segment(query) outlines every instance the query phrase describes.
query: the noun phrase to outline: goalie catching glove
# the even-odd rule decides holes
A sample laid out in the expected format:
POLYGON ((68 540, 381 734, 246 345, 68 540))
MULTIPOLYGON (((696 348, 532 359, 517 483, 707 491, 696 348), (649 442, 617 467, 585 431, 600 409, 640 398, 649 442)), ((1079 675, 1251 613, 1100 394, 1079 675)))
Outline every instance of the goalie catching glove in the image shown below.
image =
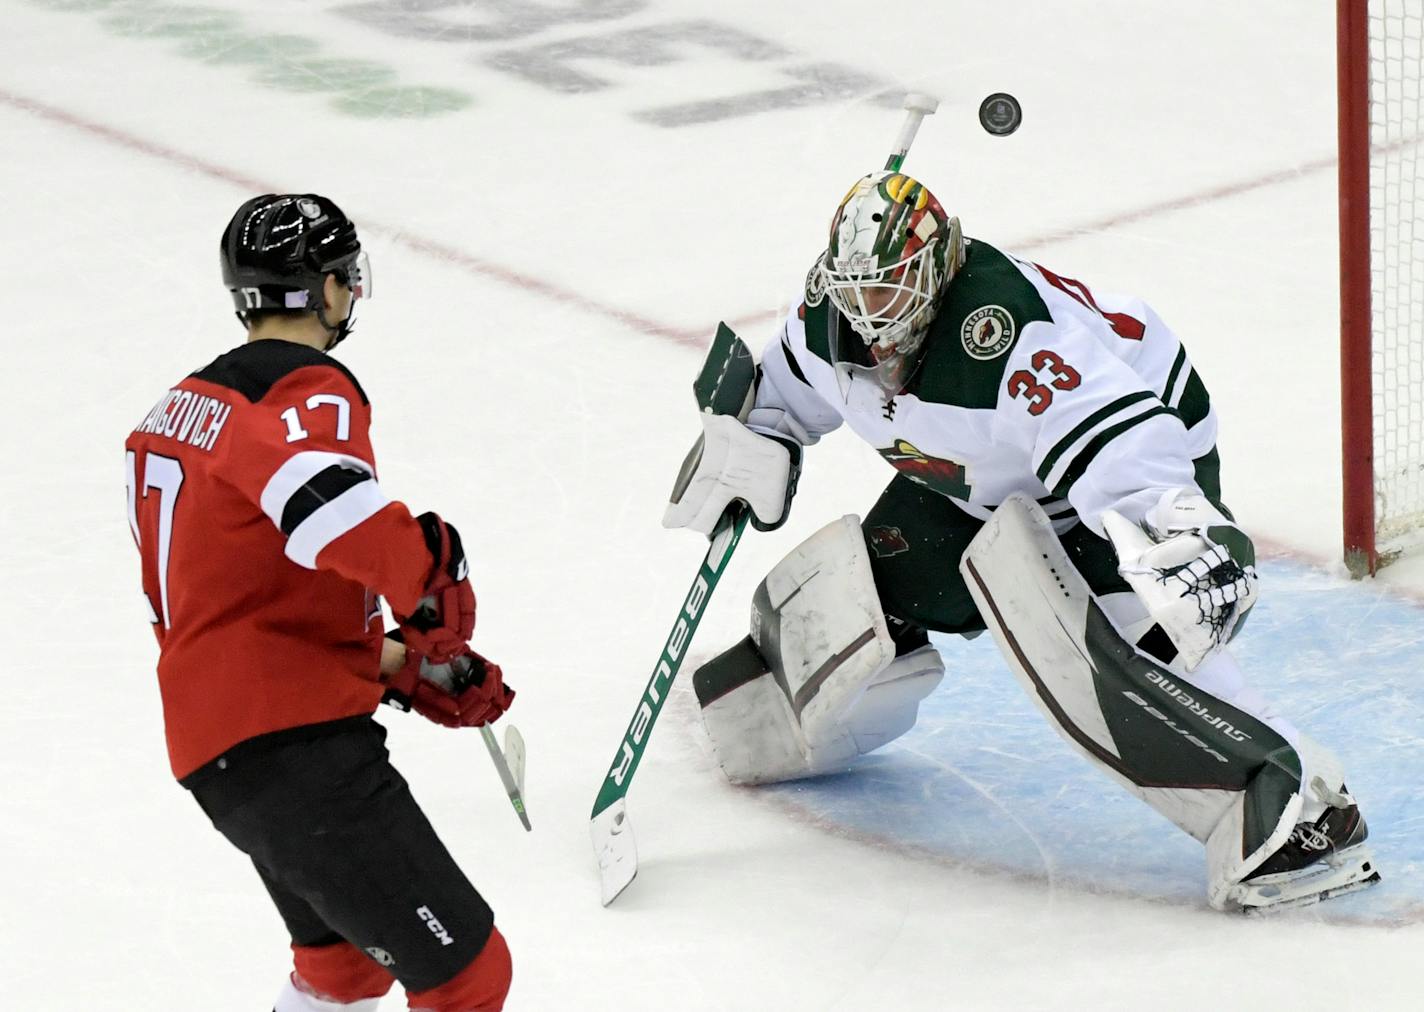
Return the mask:
POLYGON ((802 445, 791 438, 756 433, 732 415, 705 413, 700 416, 704 430, 682 466, 663 519, 664 528, 689 528, 710 536, 727 507, 735 502, 745 503, 751 510, 751 522, 758 530, 769 531, 781 526, 787 517, 801 467, 802 445))
POLYGON ((1103 527, 1119 558, 1119 571, 1178 650, 1187 671, 1194 670, 1211 653, 1233 639, 1259 594, 1254 547, 1249 537, 1226 515, 1200 493, 1185 489, 1173 489, 1166 492, 1138 526, 1111 509, 1103 514, 1103 527))
POLYGON ((407 648, 404 664, 385 680, 387 688, 383 702, 403 711, 414 710, 435 723, 454 728, 479 726, 497 720, 513 702, 515 691, 504 684, 502 668, 466 647, 461 652, 444 663, 436 663, 414 649, 407 648))

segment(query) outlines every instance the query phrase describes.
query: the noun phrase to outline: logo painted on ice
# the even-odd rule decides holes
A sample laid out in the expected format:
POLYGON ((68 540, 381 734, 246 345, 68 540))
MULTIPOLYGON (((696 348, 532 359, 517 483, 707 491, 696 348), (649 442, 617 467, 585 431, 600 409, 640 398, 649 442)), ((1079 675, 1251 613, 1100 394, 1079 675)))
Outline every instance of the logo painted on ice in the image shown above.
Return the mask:
POLYGON ((435 916, 428 906, 423 906, 417 909, 417 914, 426 924, 429 929, 441 942, 442 947, 453 944, 454 939, 450 936, 441 923, 435 916))
POLYGON ((961 338, 965 351, 973 358, 980 360, 992 359, 1004 353, 1013 342, 1016 332, 1014 320, 1007 310, 997 305, 988 305, 974 311, 965 320, 961 330, 961 338))

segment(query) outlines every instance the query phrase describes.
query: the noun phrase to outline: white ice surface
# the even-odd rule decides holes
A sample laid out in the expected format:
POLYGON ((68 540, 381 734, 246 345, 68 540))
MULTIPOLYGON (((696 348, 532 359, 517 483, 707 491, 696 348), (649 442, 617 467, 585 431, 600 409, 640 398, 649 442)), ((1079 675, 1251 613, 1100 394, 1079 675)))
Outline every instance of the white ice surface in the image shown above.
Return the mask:
MULTIPOLYGON (((658 525, 665 495, 695 429, 689 388, 703 337, 725 317, 757 345, 818 249, 833 205, 855 177, 882 164, 900 114, 864 99, 823 102, 677 128, 644 124, 637 110, 789 84, 782 67, 828 61, 944 96, 906 164, 977 234, 1097 286, 1143 294, 1186 340, 1221 415, 1226 498, 1263 542, 1329 567, 1339 554, 1333 5, 1322 0, 916 4, 627 2, 624 14, 493 41, 398 38, 338 14, 356 3, 229 2, 228 41, 265 34, 319 38, 322 57, 393 67, 400 82, 471 94, 467 109, 425 118, 354 117, 333 105, 331 65, 284 91, 280 64, 214 59, 214 37, 156 19, 221 5, 7 0, 0 7, 0 315, 5 331, 0 413, 7 493, 0 504, 3 599, 12 635, 0 729, 0 1008, 265 1010, 288 964, 284 934, 252 871, 169 777, 135 557, 122 510, 121 441, 164 388, 240 340, 214 256, 221 224, 256 187, 326 192, 362 223, 377 288, 342 356, 372 396, 383 485, 418 509, 437 508, 462 528, 480 598, 479 647, 506 665, 529 750, 530 835, 520 830, 477 740, 391 713, 391 751, 448 844, 496 910, 515 957, 514 1010, 1424 1008, 1418 914, 1386 926, 1337 924, 1311 914, 1248 923, 1179 902, 1111 895, 939 861, 807 814, 776 795, 727 788, 698 747, 685 695, 674 699, 629 797, 644 862, 638 879, 612 909, 601 909, 587 828, 589 806, 703 547, 658 525), (666 64, 576 63, 608 86, 560 94, 491 66, 493 55, 693 20, 736 30, 742 54, 773 42, 782 54, 746 61, 721 48, 674 42, 666 64), (1001 89, 1022 98, 1026 125, 1010 139, 988 138, 973 118, 980 98, 1001 89)), ((741 636, 750 589, 781 553, 834 515, 867 509, 889 472, 844 434, 813 450, 790 524, 774 536, 748 534, 698 634, 703 656, 741 636)), ((1424 593, 1424 564, 1388 570, 1380 585, 1424 593)), ((457 4, 436 14, 454 25, 491 23, 488 8, 457 4)))

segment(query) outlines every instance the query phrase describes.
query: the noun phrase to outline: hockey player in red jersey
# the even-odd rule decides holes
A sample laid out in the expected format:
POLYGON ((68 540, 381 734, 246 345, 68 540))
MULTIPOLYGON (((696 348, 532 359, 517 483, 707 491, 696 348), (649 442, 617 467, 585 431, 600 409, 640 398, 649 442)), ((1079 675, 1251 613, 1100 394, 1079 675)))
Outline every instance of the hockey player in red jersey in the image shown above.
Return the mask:
POLYGON ((274 1012, 370 1011, 398 979, 413 1009, 456 1012, 501 1009, 511 978, 511 958, 488 905, 459 869, 391 764, 373 710, 384 700, 448 726, 476 726, 497 719, 514 700, 500 669, 467 646, 475 624, 475 601, 459 534, 433 512, 416 516, 381 490, 369 437, 370 405, 355 376, 327 353, 350 332, 354 303, 369 292, 370 272, 354 226, 333 202, 319 195, 266 195, 244 202, 222 234, 221 267, 248 341, 177 383, 139 423, 125 442, 129 523, 141 555, 143 588, 160 650, 158 673, 172 771, 222 833, 251 859, 291 934, 294 968, 274 1012), (382 596, 401 626, 389 639, 382 633, 382 596))

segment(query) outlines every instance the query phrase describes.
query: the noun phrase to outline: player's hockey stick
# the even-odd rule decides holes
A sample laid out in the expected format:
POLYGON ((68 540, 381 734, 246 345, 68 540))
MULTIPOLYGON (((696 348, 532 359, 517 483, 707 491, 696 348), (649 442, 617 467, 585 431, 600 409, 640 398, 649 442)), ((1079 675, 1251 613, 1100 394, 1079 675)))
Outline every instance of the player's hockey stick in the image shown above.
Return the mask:
POLYGON ((661 710, 710 597, 746 527, 749 514, 745 508, 732 508, 722 517, 657 662, 595 802, 591 818, 591 834, 600 869, 602 902, 606 907, 631 883, 637 872, 637 848, 627 816, 626 795, 661 710))
MULTIPOLYGON (((494 733, 487 723, 480 725, 480 732, 512 806, 526 831, 533 831, 525 808, 523 798, 526 750, 522 735, 513 724, 505 723, 504 750, 501 749, 494 733)), ((457 695, 470 684, 475 668, 467 657, 458 657, 449 664, 449 691, 457 695)), ((433 604, 427 607, 423 601, 418 615, 428 623, 433 621, 433 604)))
POLYGON ((504 746, 502 752, 492 729, 487 724, 480 727, 482 737, 512 805, 526 831, 533 830, 523 802, 523 794, 525 763, 525 745, 521 734, 515 726, 506 724, 504 746))

